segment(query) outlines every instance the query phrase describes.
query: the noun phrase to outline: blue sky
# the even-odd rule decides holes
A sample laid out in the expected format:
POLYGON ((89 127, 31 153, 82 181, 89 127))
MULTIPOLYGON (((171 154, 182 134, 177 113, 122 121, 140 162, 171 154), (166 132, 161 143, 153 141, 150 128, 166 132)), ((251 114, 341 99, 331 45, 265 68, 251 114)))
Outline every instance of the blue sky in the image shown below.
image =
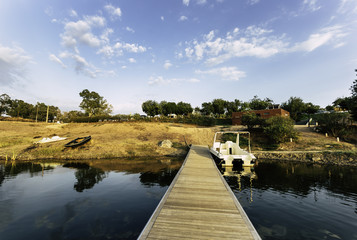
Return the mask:
POLYGON ((80 97, 79 92, 86 88, 99 93, 114 107, 114 113, 141 113, 141 103, 149 99, 188 102, 194 107, 217 98, 248 101, 256 95, 261 98, 269 97, 276 103, 286 102, 291 95, 324 107, 333 102, 336 98, 350 95, 349 88, 355 78, 354 70, 357 66, 357 0, 161 0, 75 0, 0 0, 0 94, 7 93, 13 98, 22 99, 30 103, 43 102, 60 107, 62 111, 79 110, 80 97))

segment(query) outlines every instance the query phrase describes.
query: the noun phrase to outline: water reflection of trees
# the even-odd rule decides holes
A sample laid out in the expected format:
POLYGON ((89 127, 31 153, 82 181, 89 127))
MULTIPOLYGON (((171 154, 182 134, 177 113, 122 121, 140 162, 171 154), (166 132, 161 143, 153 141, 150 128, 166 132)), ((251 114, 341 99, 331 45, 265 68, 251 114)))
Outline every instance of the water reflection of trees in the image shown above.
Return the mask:
POLYGON ((65 167, 72 168, 76 168, 77 170, 75 174, 77 181, 74 185, 74 189, 78 192, 83 192, 83 190, 93 188, 95 184, 96 184, 103 180, 106 176, 105 172, 102 170, 98 168, 94 168, 85 163, 67 163, 62 166, 65 167))
POLYGON ((4 164, 5 165, 0 165, 0 187, 5 180, 5 179, 9 178, 13 178, 22 173, 29 173, 31 178, 32 177, 37 176, 39 172, 41 172, 54 169, 50 166, 42 166, 44 165, 28 162, 24 162, 26 163, 12 161, 4 164))
POLYGON ((175 176, 178 171, 177 169, 173 170, 169 168, 165 168, 167 169, 161 169, 161 171, 157 172, 145 172, 141 173, 140 177, 140 181, 143 185, 147 186, 151 186, 158 185, 162 187, 170 185, 175 176))
MULTIPOLYGON (((271 189, 282 192, 290 191, 301 196, 305 196, 319 188, 324 188, 336 193, 342 193, 345 195, 357 193, 357 168, 322 165, 303 163, 261 161, 254 169, 258 179, 253 181, 253 188, 265 190, 266 189, 271 189)), ((228 178, 227 180, 232 187, 238 189, 238 184, 234 180, 228 178)), ((242 180, 242 188, 248 188, 250 184, 249 179, 242 180)))
MULTIPOLYGON (((169 186, 179 169, 182 161, 167 161, 148 159, 150 160, 131 161, 129 162, 125 160, 107 160, 91 162, 92 161, 74 162, 68 162, 62 165, 63 167, 76 169, 75 176, 77 180, 74 184, 74 189, 78 192, 82 192, 86 189, 90 189, 107 177, 106 172, 115 171, 125 172, 129 174, 133 174, 140 173, 140 182, 147 187, 156 185, 163 186, 169 186), (95 167, 91 165, 95 162, 95 167)), ((48 166, 52 163, 34 163, 28 162, 24 163, 18 162, 8 162, 8 163, 0 166, 0 186, 8 178, 12 178, 22 173, 30 173, 31 177, 35 176, 44 171, 54 169, 54 167, 48 166)))

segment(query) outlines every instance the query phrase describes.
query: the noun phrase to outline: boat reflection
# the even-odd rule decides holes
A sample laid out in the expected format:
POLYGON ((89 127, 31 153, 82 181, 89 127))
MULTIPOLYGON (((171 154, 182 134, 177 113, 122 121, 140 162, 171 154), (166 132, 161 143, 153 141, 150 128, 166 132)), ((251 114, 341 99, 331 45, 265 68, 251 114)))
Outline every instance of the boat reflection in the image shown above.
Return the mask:
POLYGON ((237 177, 238 191, 242 191, 242 178, 245 179, 249 179, 250 185, 249 183, 250 195, 250 202, 253 202, 253 180, 259 179, 258 178, 258 177, 254 170, 254 167, 248 166, 239 166, 233 165, 235 166, 229 167, 230 166, 222 167, 221 171, 223 176, 226 177, 228 183, 228 178, 231 185, 232 178, 233 178, 237 177))

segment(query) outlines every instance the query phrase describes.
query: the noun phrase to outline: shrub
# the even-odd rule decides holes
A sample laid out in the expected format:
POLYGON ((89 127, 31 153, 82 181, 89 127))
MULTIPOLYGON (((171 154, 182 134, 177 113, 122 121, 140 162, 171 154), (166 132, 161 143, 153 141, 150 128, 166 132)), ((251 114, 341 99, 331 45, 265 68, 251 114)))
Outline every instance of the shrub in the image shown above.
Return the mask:
POLYGON ((294 122, 292 119, 285 117, 279 116, 275 116, 266 120, 266 126, 264 126, 264 132, 273 143, 280 143, 285 142, 289 140, 289 138, 297 138, 297 133, 295 129, 294 128, 294 122))
POLYGON ((242 125, 246 125, 249 130, 253 129, 254 127, 254 126, 258 125, 260 128, 265 122, 265 120, 258 116, 254 113, 247 113, 242 116, 242 125))
POLYGON ((326 132, 330 134, 335 137, 341 137, 344 135, 346 135, 349 130, 348 121, 349 123, 349 114, 347 113, 328 113, 324 114, 319 114, 314 116, 314 118, 319 124, 319 130, 323 132, 326 132))

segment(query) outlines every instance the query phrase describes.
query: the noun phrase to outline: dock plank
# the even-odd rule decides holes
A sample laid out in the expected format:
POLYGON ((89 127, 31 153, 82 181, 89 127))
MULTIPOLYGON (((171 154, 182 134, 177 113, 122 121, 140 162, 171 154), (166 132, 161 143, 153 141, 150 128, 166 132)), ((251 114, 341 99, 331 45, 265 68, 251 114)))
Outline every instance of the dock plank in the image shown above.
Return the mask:
POLYGON ((149 221, 139 237, 139 239, 260 239, 258 234, 219 171, 210 155, 207 147, 201 146, 192 146, 190 151, 187 156, 183 165, 172 183, 149 221))

